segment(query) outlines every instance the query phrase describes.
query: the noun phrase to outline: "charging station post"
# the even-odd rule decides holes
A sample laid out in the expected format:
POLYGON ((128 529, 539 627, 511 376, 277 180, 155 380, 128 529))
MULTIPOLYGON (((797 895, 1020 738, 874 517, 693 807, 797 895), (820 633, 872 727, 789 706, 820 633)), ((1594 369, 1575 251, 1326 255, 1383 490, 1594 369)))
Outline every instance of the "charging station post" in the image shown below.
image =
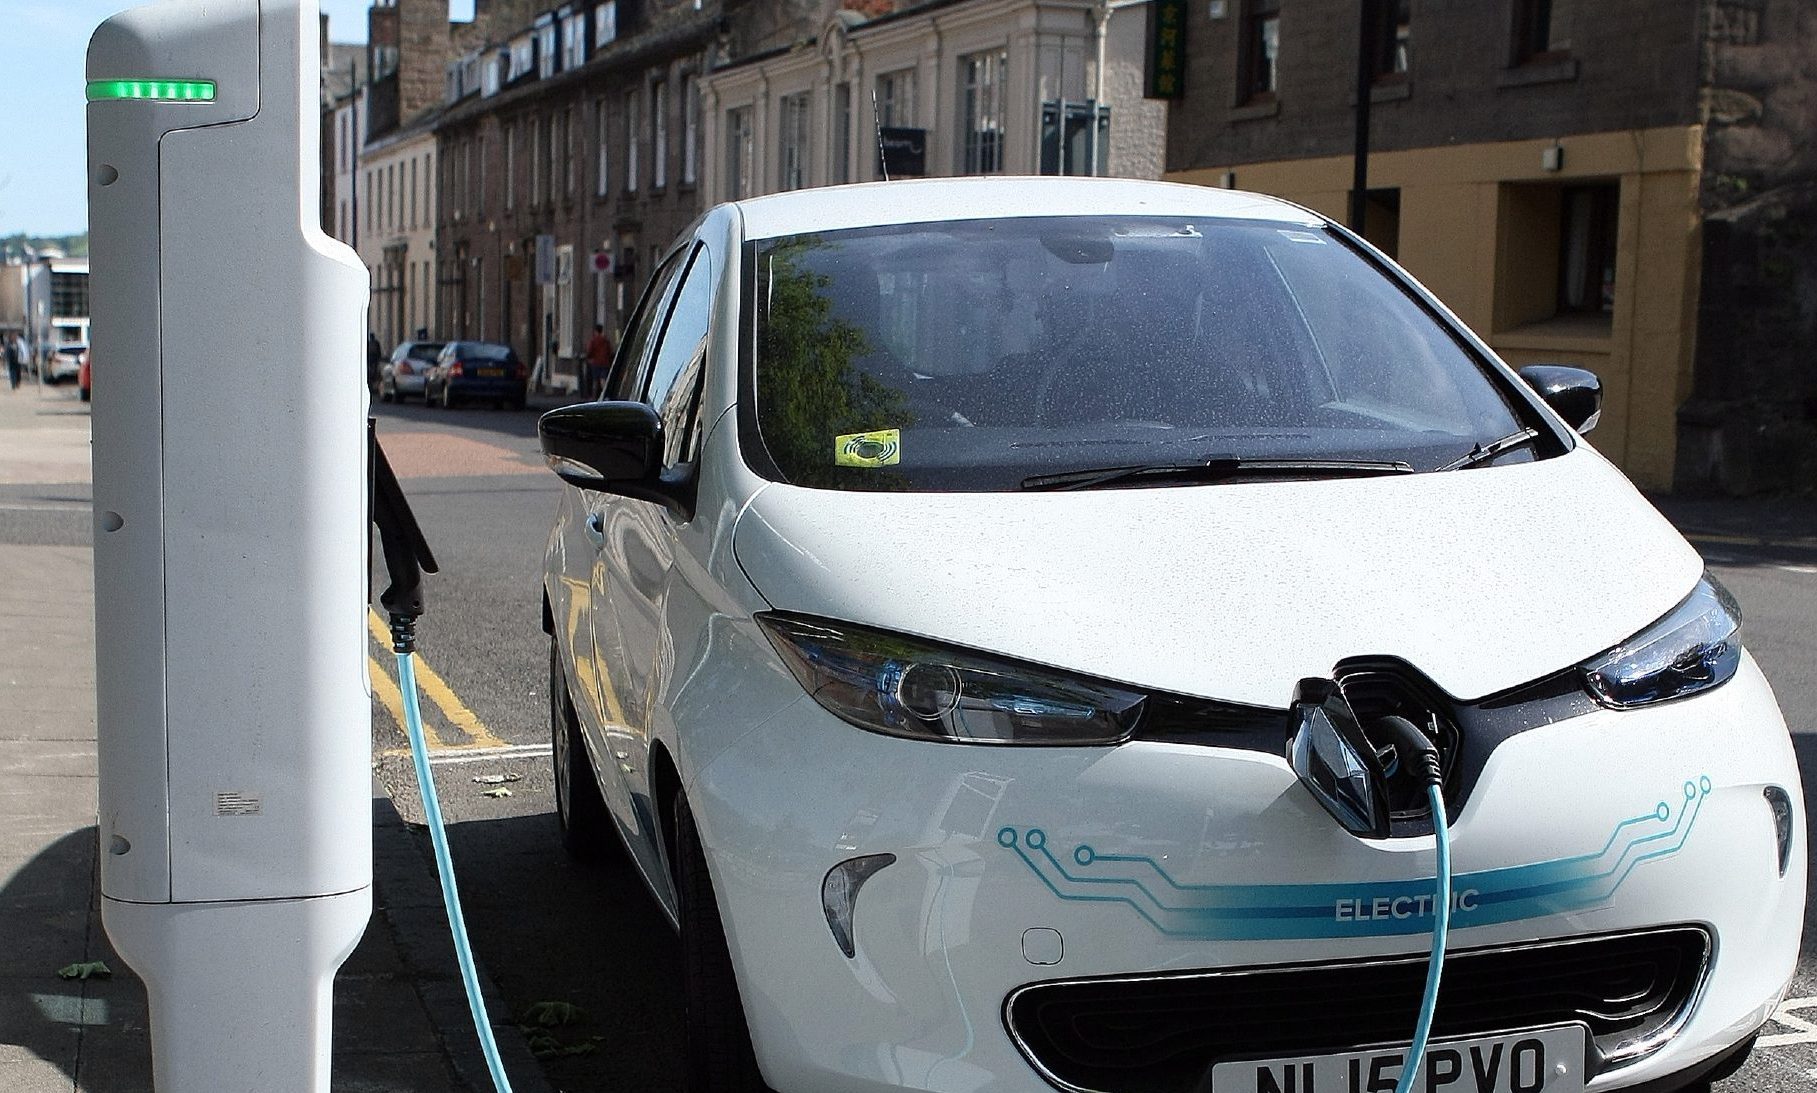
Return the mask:
POLYGON ((354 254, 319 229, 318 21, 316 0, 168 0, 109 18, 90 40, 87 67, 94 349, 102 367, 93 402, 98 737, 102 913, 110 939, 147 985, 158 1090, 328 1091, 333 977, 362 934, 371 910, 370 711, 365 649, 367 485, 363 335, 368 275, 354 254))

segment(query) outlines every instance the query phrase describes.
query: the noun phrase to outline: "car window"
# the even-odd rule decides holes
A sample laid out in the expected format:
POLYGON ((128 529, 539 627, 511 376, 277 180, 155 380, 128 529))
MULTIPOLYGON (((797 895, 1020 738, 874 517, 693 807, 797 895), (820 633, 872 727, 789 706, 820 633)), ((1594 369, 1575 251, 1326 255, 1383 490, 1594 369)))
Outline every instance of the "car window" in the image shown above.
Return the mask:
POLYGON ((410 344, 407 355, 410 359, 421 361, 434 361, 439 355, 442 348, 442 343, 419 343, 410 344))
POLYGON ((636 399, 645 372, 644 366, 650 350, 653 332, 659 328, 658 320, 665 312, 673 285, 682 265, 680 258, 684 252, 678 251, 656 269, 640 303, 627 326, 626 334, 614 360, 612 376, 607 384, 607 400, 626 401, 636 399))
POLYGON ((665 440, 664 464, 671 465, 691 460, 697 440, 693 433, 702 383, 713 299, 713 264, 706 246, 697 246, 682 279, 658 344, 644 398, 663 421, 665 440))
POLYGON ((463 343, 458 355, 462 360, 496 362, 501 361, 509 361, 513 359, 513 351, 506 346, 486 343, 463 343))
POLYGON ((754 364, 741 399, 754 408, 753 466, 796 484, 863 490, 1014 490, 1025 477, 1114 466, 1197 463, 1218 459, 1399 461, 1430 471, 1521 427, 1515 411, 1486 367, 1414 296, 1337 235, 1316 226, 1266 221, 1079 215, 896 225, 763 240, 755 248, 754 364))

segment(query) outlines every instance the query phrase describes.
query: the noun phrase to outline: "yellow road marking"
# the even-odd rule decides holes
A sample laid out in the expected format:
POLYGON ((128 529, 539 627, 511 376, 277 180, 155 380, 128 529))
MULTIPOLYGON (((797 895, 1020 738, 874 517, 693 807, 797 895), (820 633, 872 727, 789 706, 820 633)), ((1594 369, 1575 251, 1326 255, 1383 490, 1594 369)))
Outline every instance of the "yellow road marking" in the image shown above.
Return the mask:
MULTIPOLYGON (((419 687, 441 711, 448 722, 467 736, 474 747, 507 747, 507 743, 491 732, 484 724, 458 697, 419 653, 416 659, 416 674, 419 687)), ((389 628, 379 617, 377 613, 369 608, 369 628, 374 638, 382 646, 389 648, 391 642, 389 628)))
POLYGON ((368 659, 368 671, 372 692, 391 716, 400 731, 404 731, 405 723, 401 692, 380 663, 369 652, 368 659))

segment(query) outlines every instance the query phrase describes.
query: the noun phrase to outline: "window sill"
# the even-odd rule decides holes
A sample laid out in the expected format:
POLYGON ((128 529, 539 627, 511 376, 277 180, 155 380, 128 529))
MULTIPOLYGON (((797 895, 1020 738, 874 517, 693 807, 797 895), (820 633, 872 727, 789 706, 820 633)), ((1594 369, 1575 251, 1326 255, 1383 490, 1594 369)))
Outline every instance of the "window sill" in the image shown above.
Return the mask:
POLYGON ((1279 99, 1271 97, 1265 100, 1255 101, 1234 107, 1230 110, 1227 120, 1232 123, 1278 116, 1279 110, 1279 99))
POLYGON ((1578 75, 1579 63, 1576 58, 1564 57, 1548 59, 1538 59, 1500 70, 1496 76, 1497 87, 1502 88, 1531 86, 1548 83, 1575 81, 1578 75))
POLYGON ((1534 352, 1550 352, 1608 354, 1612 352, 1612 317, 1605 314, 1563 314, 1498 333, 1488 339, 1495 350, 1518 350, 1534 352))
MULTIPOLYGON (((1396 79, 1372 84, 1369 101, 1374 104, 1408 100, 1411 96, 1411 80, 1396 79)), ((1357 99, 1354 90, 1349 94, 1348 103, 1352 108, 1356 105, 1357 99)))

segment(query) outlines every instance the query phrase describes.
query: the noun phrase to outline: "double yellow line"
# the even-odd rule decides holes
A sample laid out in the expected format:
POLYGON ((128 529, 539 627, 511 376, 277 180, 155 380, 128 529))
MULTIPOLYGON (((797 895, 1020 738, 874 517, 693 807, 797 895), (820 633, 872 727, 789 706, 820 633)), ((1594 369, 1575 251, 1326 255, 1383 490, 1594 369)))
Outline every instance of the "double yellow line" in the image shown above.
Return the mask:
MULTIPOLYGON (((431 750, 454 749, 468 750, 510 747, 507 742, 497 736, 468 708, 435 670, 417 653, 415 672, 421 691, 440 710, 448 725, 462 734, 462 739, 447 740, 439 726, 426 725, 425 741, 431 750)), ((368 652, 368 668, 373 693, 391 716, 401 732, 405 723, 403 700, 398 684, 375 656, 368 652)), ((369 607, 368 620, 370 633, 380 647, 389 650, 391 645, 389 626, 369 607)))

